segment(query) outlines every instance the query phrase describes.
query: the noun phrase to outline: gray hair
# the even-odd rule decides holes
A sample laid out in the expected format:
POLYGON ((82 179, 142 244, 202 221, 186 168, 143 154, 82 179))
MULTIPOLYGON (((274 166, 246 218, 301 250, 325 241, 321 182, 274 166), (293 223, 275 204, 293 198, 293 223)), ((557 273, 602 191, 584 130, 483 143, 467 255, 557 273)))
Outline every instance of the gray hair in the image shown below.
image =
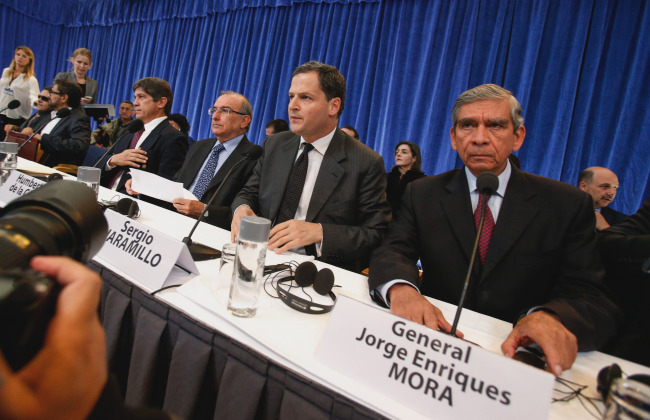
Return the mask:
POLYGON ((238 96, 242 101, 241 110, 240 112, 250 116, 250 121, 245 130, 248 131, 252 122, 253 116, 253 110, 252 106, 250 102, 244 95, 233 91, 225 90, 220 92, 220 96, 227 95, 231 95, 238 96))
POLYGON ((520 103, 509 90, 494 84, 484 84, 468 90, 461 94, 456 101, 452 110, 452 119, 454 130, 457 124, 460 108, 465 105, 479 101, 497 99, 508 99, 510 103, 510 114, 515 134, 519 128, 523 126, 524 120, 522 116, 522 109, 520 103))

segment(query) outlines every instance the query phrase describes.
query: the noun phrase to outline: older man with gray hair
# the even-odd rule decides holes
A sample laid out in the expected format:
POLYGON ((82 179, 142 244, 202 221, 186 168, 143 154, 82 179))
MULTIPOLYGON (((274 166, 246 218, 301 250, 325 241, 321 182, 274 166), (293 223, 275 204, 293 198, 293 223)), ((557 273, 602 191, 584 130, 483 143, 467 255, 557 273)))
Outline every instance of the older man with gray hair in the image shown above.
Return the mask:
POLYGON ((603 270, 597 254, 591 198, 570 185, 524 172, 510 165, 508 156, 522 146, 526 132, 520 104, 510 91, 489 83, 469 90, 458 98, 452 112, 451 145, 458 153, 466 167, 409 183, 404 195, 402 208, 390 228, 381 246, 373 254, 370 266, 369 287, 374 300, 390 306, 391 312, 434 329, 450 332, 452 328, 440 311, 422 295, 426 295, 454 304, 459 303, 476 234, 476 212, 482 199, 477 189, 477 176, 486 171, 492 171, 499 179, 498 189, 487 198, 486 217, 487 235, 472 270, 466 302, 467 308, 516 324, 502 346, 503 353, 512 358, 518 347, 537 343, 544 352, 549 369, 558 376, 572 365, 578 350, 592 350, 604 344, 615 333, 621 315, 602 290, 603 270), (422 264, 422 280, 415 264, 419 258, 422 264))

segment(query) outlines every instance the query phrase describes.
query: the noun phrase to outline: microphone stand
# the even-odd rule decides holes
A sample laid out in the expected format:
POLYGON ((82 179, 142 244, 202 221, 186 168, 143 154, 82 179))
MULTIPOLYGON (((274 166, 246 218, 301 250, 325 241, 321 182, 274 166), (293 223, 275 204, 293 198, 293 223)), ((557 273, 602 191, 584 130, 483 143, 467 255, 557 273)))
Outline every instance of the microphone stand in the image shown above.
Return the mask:
POLYGON ((203 220, 205 214, 228 179, 234 169, 247 160, 251 159, 251 154, 246 154, 244 158, 234 164, 226 174, 223 180, 217 189, 212 195, 202 211, 192 229, 187 237, 183 238, 182 242, 186 244, 194 261, 201 261, 219 258, 221 257, 221 251, 215 249, 211 247, 197 243, 192 241, 191 237, 201 221, 203 220))
POLYGON ((487 195, 483 195, 481 216, 471 255, 471 257, 464 285, 459 304, 457 308, 450 335, 457 337, 456 332, 460 317, 465 301, 471 274, 474 264, 478 246, 484 223, 487 203, 488 199, 487 195))

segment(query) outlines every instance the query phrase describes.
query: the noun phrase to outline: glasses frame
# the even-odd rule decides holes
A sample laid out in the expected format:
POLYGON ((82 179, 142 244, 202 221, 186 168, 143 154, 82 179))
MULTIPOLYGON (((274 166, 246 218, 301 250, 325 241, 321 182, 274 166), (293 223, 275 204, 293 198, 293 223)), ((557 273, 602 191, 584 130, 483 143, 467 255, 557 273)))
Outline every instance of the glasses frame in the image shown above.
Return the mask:
POLYGON ((215 113, 219 113, 227 115, 229 115, 233 113, 243 116, 249 116, 249 114, 248 114, 233 110, 232 108, 226 107, 212 107, 208 109, 208 113, 209 115, 213 115, 215 113))
POLYGON ((43 95, 38 95, 37 97, 38 99, 43 101, 44 102, 49 102, 51 99, 51 97, 41 96, 43 95))

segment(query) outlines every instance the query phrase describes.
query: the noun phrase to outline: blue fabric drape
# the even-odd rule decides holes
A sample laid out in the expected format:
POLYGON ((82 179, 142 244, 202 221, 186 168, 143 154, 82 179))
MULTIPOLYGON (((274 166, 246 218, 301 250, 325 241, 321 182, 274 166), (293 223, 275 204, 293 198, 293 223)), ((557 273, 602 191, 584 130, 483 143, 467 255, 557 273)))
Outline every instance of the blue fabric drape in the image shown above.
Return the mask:
POLYGON ((109 2, 22 0, 0 0, 0 55, 7 66, 16 45, 29 45, 36 53, 36 74, 42 86, 50 83, 56 73, 71 68, 66 60, 75 48, 83 46, 93 50, 93 66, 88 74, 99 82, 99 103, 115 103, 132 97, 131 84, 140 77, 155 76, 169 80, 175 94, 173 111, 185 114, 192 125, 191 136, 197 139, 211 137, 208 110, 222 89, 243 92, 251 101, 255 114, 249 136, 255 144, 264 141, 264 124, 274 118, 287 118, 287 93, 294 67, 313 58, 337 66, 346 77, 348 85, 347 99, 340 125, 355 125, 364 142, 384 156, 387 171, 393 166, 393 149, 399 140, 417 141, 423 152, 423 171, 432 175, 461 165, 449 142, 450 116, 454 99, 466 89, 482 83, 497 83, 513 91, 523 105, 527 136, 519 155, 524 170, 574 184, 580 169, 595 165, 610 167, 619 175, 622 187, 612 207, 631 214, 650 193, 650 109, 646 100, 650 86, 650 12, 647 0, 446 0, 314 1, 269 0, 193 1, 170 0, 148 1, 116 0, 109 2))

